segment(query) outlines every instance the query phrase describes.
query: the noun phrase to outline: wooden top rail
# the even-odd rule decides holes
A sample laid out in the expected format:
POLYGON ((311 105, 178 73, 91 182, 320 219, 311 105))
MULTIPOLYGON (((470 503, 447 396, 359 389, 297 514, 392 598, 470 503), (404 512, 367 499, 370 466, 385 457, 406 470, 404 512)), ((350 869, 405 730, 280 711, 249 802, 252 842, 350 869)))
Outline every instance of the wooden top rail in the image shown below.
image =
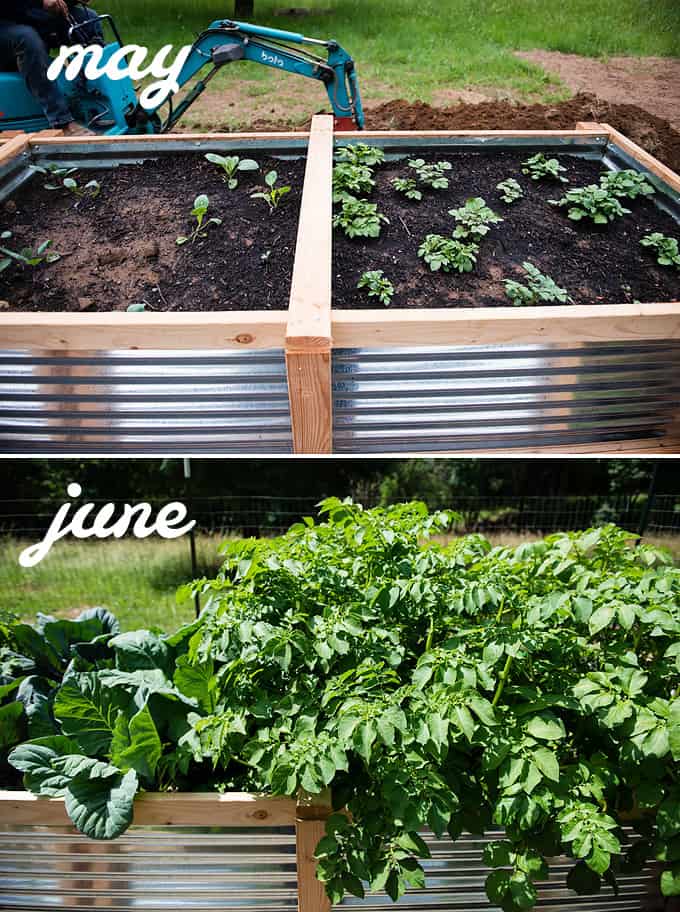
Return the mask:
MULTIPOLYGON (((292 799, 247 793, 187 793, 144 793, 135 800, 133 825, 150 826, 189 826, 264 827, 294 826, 296 821, 296 802, 292 799)), ((72 826, 61 798, 41 798, 24 791, 0 791, 0 825, 72 826)))
POLYGON ((415 346, 601 342, 680 339, 680 303, 589 305, 551 305, 520 308, 509 306, 489 308, 456 308, 406 309, 390 311, 376 310, 333 310, 333 342, 335 347, 344 348, 380 346, 415 346))
POLYGON ((82 351, 94 350, 215 349, 258 349, 283 348, 285 341, 287 312, 282 310, 269 312, 251 311, 132 313, 118 311, 90 313, 53 313, 3 312, 0 318, 0 345, 4 348, 82 351))

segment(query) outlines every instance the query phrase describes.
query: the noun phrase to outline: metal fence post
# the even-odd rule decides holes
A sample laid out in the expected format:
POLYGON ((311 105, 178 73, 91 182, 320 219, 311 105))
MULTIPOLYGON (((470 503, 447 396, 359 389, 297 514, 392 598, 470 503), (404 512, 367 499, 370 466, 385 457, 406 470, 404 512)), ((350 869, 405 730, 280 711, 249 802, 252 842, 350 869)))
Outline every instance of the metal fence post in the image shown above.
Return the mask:
POLYGON ((298 798, 296 818, 296 843, 298 899, 298 912, 331 912, 331 904, 323 885, 316 877, 317 862, 314 853, 319 842, 325 833, 325 822, 332 811, 329 792, 319 796, 312 796, 302 793, 298 798))
MULTIPOLYGON (((183 458, 184 477, 185 481, 190 514, 193 516, 194 509, 191 486, 191 462, 189 458, 183 458)), ((192 579, 196 579, 198 575, 195 536, 195 525, 189 530, 189 534, 192 579)), ((196 591, 194 598, 195 613, 197 618, 200 616, 200 596, 196 591)))
POLYGON ((656 496, 658 471, 659 463, 656 459, 653 464, 652 472, 650 479, 647 497, 640 520, 640 525, 638 531, 638 537, 636 541, 636 546, 640 544, 648 526, 649 519, 656 496))

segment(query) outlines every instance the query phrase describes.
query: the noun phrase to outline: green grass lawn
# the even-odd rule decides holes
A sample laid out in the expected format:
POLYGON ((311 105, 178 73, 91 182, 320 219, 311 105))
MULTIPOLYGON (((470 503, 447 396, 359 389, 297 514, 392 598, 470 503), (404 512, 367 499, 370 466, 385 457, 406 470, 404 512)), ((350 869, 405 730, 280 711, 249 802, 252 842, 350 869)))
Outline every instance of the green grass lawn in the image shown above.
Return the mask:
MULTIPOLYGON (((155 626, 170 632, 194 617, 194 603, 176 604, 176 588, 192 579, 187 538, 174 541, 151 538, 146 540, 68 541, 58 542, 44 560, 33 568, 23 569, 18 562, 18 554, 29 542, 3 540, 0 550, 0 618, 5 611, 14 612, 27 621, 34 620, 38 612, 64 617, 75 616, 82 608, 102 605, 113 611, 125 629, 155 626)), ((197 536, 198 575, 214 576, 220 564, 218 553, 220 537, 197 536)), ((487 536, 492 543, 515 546, 538 537, 537 535, 500 532, 487 536)), ((671 537, 649 536, 647 542, 669 548, 680 562, 680 536, 671 537)))
MULTIPOLYGON (((546 101, 566 97, 569 93, 537 66, 513 57, 513 51, 537 48, 595 56, 622 55, 680 56, 680 4, 675 0, 572 0, 548 3, 543 0, 423 0, 415 5, 411 0, 303 0, 313 15, 289 17, 273 15, 275 10, 291 6, 269 0, 255 0, 255 22, 300 32, 317 38, 335 37, 355 58, 361 83, 369 90, 371 99, 404 97, 429 101, 436 90, 444 88, 488 87, 522 97, 546 101)), ((154 49, 168 43, 178 46, 190 43, 195 35, 215 19, 231 16, 234 4, 212 0, 95 0, 97 10, 114 14, 126 42, 142 44, 154 49)), ((274 89, 275 74, 262 65, 238 63, 222 72, 208 92, 225 85, 243 85, 243 106, 233 116, 247 121, 248 98, 258 95, 256 82, 274 89)))
MULTIPOLYGON (((22 568, 18 562, 19 553, 30 542, 4 539, 0 552, 0 616, 6 611, 14 612, 27 621, 34 619, 38 612, 60 616, 74 616, 83 608, 102 605, 114 611, 125 629, 154 626, 170 631, 194 617, 194 603, 177 605, 175 594, 178 587, 192 579, 188 537, 173 541, 151 538, 145 540, 129 539, 103 542, 74 540, 57 543, 46 557, 34 568, 22 568)), ((207 536, 197 536, 198 575, 214 575, 220 564, 218 549, 221 539, 207 536)))

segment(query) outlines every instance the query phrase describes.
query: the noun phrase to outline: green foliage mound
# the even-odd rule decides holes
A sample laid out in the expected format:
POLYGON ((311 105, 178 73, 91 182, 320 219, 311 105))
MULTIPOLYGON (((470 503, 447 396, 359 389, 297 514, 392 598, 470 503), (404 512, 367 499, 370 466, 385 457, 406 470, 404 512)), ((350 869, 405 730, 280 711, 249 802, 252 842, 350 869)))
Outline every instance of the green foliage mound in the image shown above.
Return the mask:
POLYGON ((113 838, 128 827, 137 789, 240 789, 292 796, 331 790, 334 811, 318 849, 319 872, 332 899, 382 888, 396 900, 408 886, 423 886, 424 827, 456 839, 463 829, 480 832, 492 824, 505 827, 505 838, 486 848, 488 898, 506 911, 532 908, 550 857, 564 852, 575 860, 568 882, 576 892, 591 892, 654 856, 666 863, 661 882, 665 895, 680 893, 680 699, 680 574, 661 553, 649 547, 632 548, 632 536, 613 526, 554 536, 515 548, 492 548, 480 535, 462 537, 444 546, 427 541, 455 518, 414 504, 369 511, 332 498, 322 504, 325 523, 304 522, 276 540, 247 540, 226 546, 224 567, 215 579, 197 582, 207 604, 199 620, 168 637, 148 631, 118 634, 112 626, 84 637, 70 628, 32 639, 23 625, 5 628, 4 682, 37 675, 35 703, 2 694, 27 711, 29 741, 13 749, 9 761, 24 774, 26 787, 41 795, 63 795, 75 826, 94 838, 113 838), (633 815, 641 839, 627 845, 621 825, 633 815), (20 661, 6 651, 35 664, 22 670, 20 661))

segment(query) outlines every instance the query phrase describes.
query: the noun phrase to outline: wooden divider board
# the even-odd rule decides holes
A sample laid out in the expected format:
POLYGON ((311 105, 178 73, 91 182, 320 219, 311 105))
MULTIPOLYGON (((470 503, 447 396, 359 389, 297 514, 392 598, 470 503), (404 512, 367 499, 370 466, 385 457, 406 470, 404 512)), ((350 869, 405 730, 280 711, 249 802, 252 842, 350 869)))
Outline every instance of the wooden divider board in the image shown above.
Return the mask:
POLYGON ((332 202, 333 136, 333 117, 319 114, 312 121, 299 223, 286 333, 286 358, 294 453, 332 453, 331 328, 332 202))

